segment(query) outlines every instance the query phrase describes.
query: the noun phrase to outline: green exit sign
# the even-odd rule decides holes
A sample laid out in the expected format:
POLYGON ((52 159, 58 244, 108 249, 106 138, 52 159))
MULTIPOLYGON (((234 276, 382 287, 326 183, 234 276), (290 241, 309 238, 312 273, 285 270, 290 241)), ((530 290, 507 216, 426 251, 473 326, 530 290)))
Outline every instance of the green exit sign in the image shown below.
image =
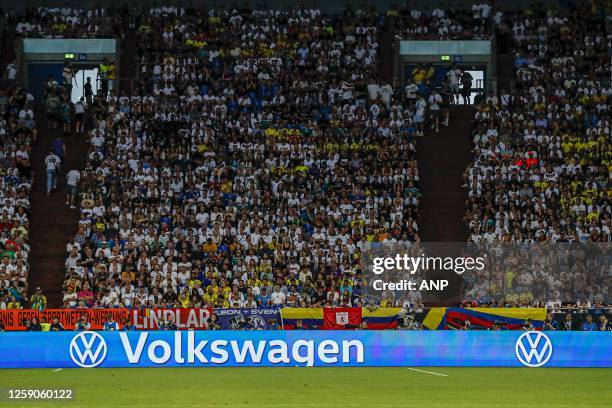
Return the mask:
POLYGON ((73 53, 65 53, 64 56, 65 59, 73 59, 75 58, 75 54, 73 53))
POLYGON ((451 58, 450 55, 441 55, 440 58, 441 61, 450 61, 451 58))

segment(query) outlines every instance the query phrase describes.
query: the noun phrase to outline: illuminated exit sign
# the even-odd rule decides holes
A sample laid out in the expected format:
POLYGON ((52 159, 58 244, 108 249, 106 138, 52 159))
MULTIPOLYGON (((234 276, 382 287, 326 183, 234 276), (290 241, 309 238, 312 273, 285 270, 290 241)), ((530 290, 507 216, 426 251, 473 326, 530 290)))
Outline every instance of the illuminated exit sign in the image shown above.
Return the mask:
POLYGON ((454 56, 446 55, 441 55, 440 58, 441 61, 448 62, 452 61, 454 63, 459 63, 463 62, 463 56, 461 55, 452 55, 454 56))

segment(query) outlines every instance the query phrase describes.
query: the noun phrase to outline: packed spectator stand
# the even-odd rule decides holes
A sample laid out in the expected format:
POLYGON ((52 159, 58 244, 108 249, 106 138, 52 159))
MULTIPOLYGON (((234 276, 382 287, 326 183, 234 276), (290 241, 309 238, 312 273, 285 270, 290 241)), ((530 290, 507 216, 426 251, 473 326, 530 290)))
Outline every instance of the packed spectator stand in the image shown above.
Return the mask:
MULTIPOLYGON (((389 10, 384 15, 366 7, 329 16, 316 9, 269 10, 157 7, 137 17, 124 10, 41 9, 20 19, 16 31, 22 36, 50 38, 124 36, 128 27, 137 31, 136 75, 129 93, 104 90, 87 102, 89 152, 78 182, 80 220, 74 240, 67 244, 64 308, 138 307, 361 306, 360 254, 371 243, 419 242, 419 175, 415 155, 420 101, 406 100, 399 87, 380 78, 379 39, 388 19, 394 17, 397 39, 473 39, 490 37, 497 26, 511 27, 515 46, 516 74, 512 89, 480 96, 475 102, 474 161, 464 173, 468 197, 465 221, 472 242, 610 242, 609 176, 610 144, 609 117, 610 37, 600 16, 591 13, 589 18, 529 11, 503 12, 483 3, 466 12, 451 10, 389 10)), ((422 108, 430 114, 437 99, 424 98, 422 108)), ((24 227, 23 248, 27 248, 27 216, 24 227)), ((27 256, 20 262, 27 272, 27 256)))
MULTIPOLYGON (((477 106, 473 131, 474 161, 466 171, 465 180, 468 196, 465 219, 470 231, 469 241, 490 245, 501 243, 507 245, 526 244, 534 248, 542 244, 558 244, 555 250, 540 254, 541 262, 557 261, 546 257, 559 256, 560 248, 579 243, 595 248, 606 248, 610 241, 610 128, 609 124, 610 86, 610 51, 612 38, 607 30, 604 16, 595 9, 560 15, 552 10, 535 13, 523 11, 504 16, 504 25, 511 30, 514 48, 515 76, 512 89, 504 89, 497 95, 490 93, 482 97, 477 106)), ((563 279, 588 283, 576 289, 586 294, 579 298, 592 304, 609 304, 611 279, 608 259, 600 259, 583 270, 574 269, 571 275, 561 275, 555 270, 539 273, 555 285, 563 279)), ((522 294, 509 296, 505 300, 522 304, 529 299, 530 292, 527 288, 522 294)), ((518 282, 534 279, 519 272, 513 279, 518 282)), ((513 275, 510 267, 504 276, 513 275)), ((480 301, 491 296, 480 296, 480 301)))
POLYGON ((119 36, 123 33, 123 17, 127 15, 127 9, 109 10, 100 7, 88 9, 84 8, 58 7, 42 7, 27 9, 19 15, 15 30, 18 35, 30 38, 107 38, 119 36))
MULTIPOLYGON (((0 210, 0 248, 1 252, 0 269, 0 302, 4 307, 17 308, 29 301, 28 294, 29 254, 29 223, 30 191, 32 184, 32 169, 30 161, 31 150, 37 134, 33 103, 33 96, 24 89, 15 85, 12 69, 9 66, 0 91, 0 202, 2 206, 0 210)), ((40 306, 34 297, 32 307, 40 306)))
POLYGON ((28 279, 30 270, 30 246, 29 242, 30 224, 30 193, 33 181, 32 148, 37 139, 36 103, 41 102, 47 114, 47 121, 68 122, 66 132, 70 132, 70 117, 74 114, 65 84, 49 81, 45 85, 44 99, 36 102, 31 92, 19 86, 19 62, 14 57, 15 40, 21 38, 94 38, 119 36, 123 19, 106 17, 104 9, 93 10, 41 7, 26 11, 16 16, 14 12, 0 14, 1 41, 4 61, 0 89, 0 133, 2 150, 0 199, 2 203, 1 228, 2 264, 0 274, 0 309, 20 309, 26 307, 41 310, 47 306, 43 288, 30 288, 28 279))
POLYGON ((439 5, 431 10, 423 10, 416 8, 410 8, 406 6, 396 9, 390 9, 386 14, 396 18, 395 38, 404 40, 411 39, 419 40, 430 39, 441 39, 448 40, 488 38, 492 35, 494 26, 500 23, 503 14, 500 10, 492 14, 493 6, 487 2, 473 4, 470 10, 461 8, 446 8, 439 5))
POLYGON ((153 10, 139 22, 138 83, 133 96, 98 96, 91 107, 95 116, 88 164, 81 174, 81 218, 74 242, 68 245, 65 307, 215 306, 219 307, 269 305, 358 305, 360 288, 357 282, 360 241, 392 239, 415 240, 418 236, 418 171, 414 158, 415 146, 407 136, 404 107, 387 91, 369 92, 368 84, 385 85, 378 76, 378 33, 385 18, 365 8, 352 14, 325 16, 318 10, 269 11, 231 10, 186 10, 165 7, 153 10))
POLYGON ((465 220, 469 227, 471 241, 536 242, 611 242, 610 191, 609 176, 611 156, 609 110, 611 92, 609 51, 612 39, 601 16, 587 12, 561 17, 552 11, 537 14, 520 12, 504 17, 513 33, 515 52, 515 79, 513 89, 502 90, 499 96, 488 94, 477 106, 473 136, 475 160, 464 175, 469 195, 465 220))

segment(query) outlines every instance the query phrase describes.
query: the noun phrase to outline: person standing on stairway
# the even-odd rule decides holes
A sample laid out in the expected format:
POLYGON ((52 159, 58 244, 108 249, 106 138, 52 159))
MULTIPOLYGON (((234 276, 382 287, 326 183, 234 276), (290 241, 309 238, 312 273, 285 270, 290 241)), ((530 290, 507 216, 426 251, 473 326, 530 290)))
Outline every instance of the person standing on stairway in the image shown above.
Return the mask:
POLYGON ((69 61, 65 61, 64 66, 62 73, 63 81, 63 86, 65 90, 65 94, 68 101, 71 99, 73 84, 75 73, 72 68, 69 61))
POLYGON ((85 128, 84 123, 84 118, 85 114, 86 104, 84 97, 81 97, 78 101, 74 103, 75 119, 75 133, 83 133, 85 128))
POLYGON ((6 70, 4 76, 4 78, 7 82, 7 87, 13 87, 16 83, 18 71, 18 67, 17 60, 14 60, 13 62, 7 65, 6 70))
POLYGON ((417 99, 418 86, 409 79, 407 80, 407 84, 405 87, 405 94, 406 104, 411 105, 415 103, 417 99))
POLYGON ((55 89, 52 89, 46 97, 45 106, 48 116, 49 130, 56 130, 61 119, 61 114, 60 110, 62 103, 61 97, 55 89))
POLYGON ((468 71, 464 70, 462 70, 461 79, 463 99, 464 99, 464 104, 468 104, 467 105, 471 104, 471 93, 473 77, 472 76, 468 71))
POLYGON ((443 84, 441 95, 442 99, 440 104, 442 117, 443 117, 442 125, 446 127, 450 126, 449 125, 450 113, 450 106, 451 102, 454 98, 454 94, 453 96, 451 86, 446 80, 443 84))
POLYGON ((60 135, 57 135, 56 139, 52 142, 52 144, 53 152, 59 157, 60 161, 61 162, 59 163, 64 162, 66 153, 66 146, 60 135))
POLYGON ((72 102, 67 98, 65 98, 63 104, 62 102, 61 111, 63 125, 63 129, 64 133, 69 134, 70 134, 71 130, 72 108, 72 102))
POLYGON ((417 131, 417 136, 423 136, 424 134, 423 129, 423 125, 427 103, 424 98, 422 94, 419 94, 415 105, 416 111, 414 117, 414 123, 416 127, 417 131))
POLYGON ((75 169, 71 169, 68 173, 66 177, 68 190, 66 201, 66 205, 69 205, 71 209, 76 209, 75 203, 78 193, 78 183, 81 176, 79 171, 75 169))
POLYGON ((93 101, 93 89, 91 81, 91 77, 87 77, 86 82, 84 85, 84 90, 86 101, 87 104, 91 105, 93 101))
POLYGON ((51 195, 51 191, 57 189, 57 176, 60 164, 60 159, 54 152, 53 147, 49 152, 45 159, 45 164, 47 175, 47 196, 51 195))
POLYGON ((103 62, 99 64, 98 73, 98 78, 100 81, 100 88, 102 91, 103 95, 106 95, 108 91, 108 73, 110 65, 107 58, 103 58, 103 62))
POLYGON ((446 74, 445 78, 450 87, 449 95, 451 104, 459 104, 459 100, 460 86, 459 88, 460 81, 461 71, 457 68, 455 64, 452 64, 449 70, 446 74))
POLYGON ((109 65, 108 66, 107 76, 108 84, 108 90, 109 92, 113 92, 115 88, 116 76, 116 70, 114 61, 111 60, 109 65))
POLYGON ((439 131, 440 118, 440 114, 442 99, 441 95, 433 88, 432 93, 429 97, 429 103, 431 115, 432 122, 431 129, 434 129, 437 134, 439 131))

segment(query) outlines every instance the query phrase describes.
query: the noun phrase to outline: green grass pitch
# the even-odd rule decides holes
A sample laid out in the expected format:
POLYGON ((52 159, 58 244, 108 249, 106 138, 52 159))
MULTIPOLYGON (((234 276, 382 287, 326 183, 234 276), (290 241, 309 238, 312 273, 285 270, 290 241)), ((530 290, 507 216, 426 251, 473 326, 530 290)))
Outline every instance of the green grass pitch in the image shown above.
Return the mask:
POLYGON ((47 407, 57 406, 68 407, 262 407, 268 408, 360 407, 450 407, 454 408, 501 407, 612 407, 612 369, 447 368, 416 368, 430 373, 403 368, 175 368, 129 369, 65 369, 58 371, 47 369, 0 370, 0 406, 47 407), (75 392, 73 401, 8 401, 7 394, 8 388, 55 389, 72 388, 75 392))

